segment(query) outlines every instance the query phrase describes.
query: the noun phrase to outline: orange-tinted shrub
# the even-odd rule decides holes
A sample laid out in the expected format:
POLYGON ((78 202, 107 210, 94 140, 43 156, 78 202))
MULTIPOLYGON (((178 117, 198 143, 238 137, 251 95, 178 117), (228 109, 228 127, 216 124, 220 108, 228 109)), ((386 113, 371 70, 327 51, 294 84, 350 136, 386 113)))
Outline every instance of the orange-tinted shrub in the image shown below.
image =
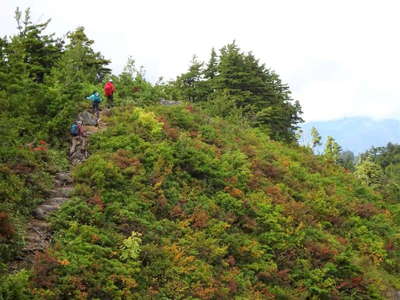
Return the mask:
POLYGON ((5 212, 0 212, 0 240, 4 239, 6 240, 10 240, 15 234, 15 229, 11 222, 9 215, 5 212))
POLYGON ((34 284, 38 287, 47 288, 51 288, 55 283, 57 279, 57 275, 54 271, 60 264, 58 260, 52 256, 47 252, 41 253, 37 251, 34 258, 33 271, 33 280, 34 284))

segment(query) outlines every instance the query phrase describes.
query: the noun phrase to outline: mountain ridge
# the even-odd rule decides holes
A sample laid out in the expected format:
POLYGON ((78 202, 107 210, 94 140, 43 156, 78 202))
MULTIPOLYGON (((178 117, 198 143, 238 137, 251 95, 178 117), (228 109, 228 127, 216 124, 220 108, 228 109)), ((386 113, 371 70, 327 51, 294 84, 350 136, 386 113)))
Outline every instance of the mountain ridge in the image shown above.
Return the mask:
MULTIPOLYGON (((303 131, 301 142, 301 144, 308 144, 311 140, 311 131, 312 127, 315 127, 323 138, 323 142, 325 142, 327 136, 332 136, 341 146, 343 150, 349 150, 357 154, 364 152, 373 146, 384 146, 388 143, 400 143, 400 120, 392 119, 381 119, 377 120, 366 116, 359 116, 357 117, 347 117, 339 119, 324 121, 312 121, 304 123, 301 127, 303 131)), ((317 149, 321 150, 322 148, 317 149)))

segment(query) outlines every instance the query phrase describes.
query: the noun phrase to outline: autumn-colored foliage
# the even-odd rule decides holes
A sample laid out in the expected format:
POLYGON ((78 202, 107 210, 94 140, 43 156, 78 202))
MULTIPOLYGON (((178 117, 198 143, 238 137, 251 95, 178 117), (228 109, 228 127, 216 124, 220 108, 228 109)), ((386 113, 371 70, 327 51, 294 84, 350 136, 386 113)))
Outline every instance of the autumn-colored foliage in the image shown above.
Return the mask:
POLYGON ((37 252, 34 258, 33 270, 34 278, 33 282, 37 287, 46 288, 51 288, 55 283, 57 279, 57 275, 54 271, 59 265, 63 265, 59 261, 48 252, 41 253, 37 252))
MULTIPOLYGON (((73 198, 53 216, 54 244, 50 251, 37 256, 29 286, 32 293, 56 297, 120 299, 236 299, 379 299, 399 283, 400 260, 397 216, 400 209, 397 204, 387 204, 382 196, 359 183, 355 178, 333 163, 328 163, 303 148, 273 142, 260 131, 238 126, 219 119, 205 118, 199 108, 189 109, 184 105, 172 107, 115 108, 107 120, 109 128, 90 136, 91 156, 73 171, 76 187, 73 198)), ((10 177, 14 172, 3 170, 10 177)))
POLYGON ((0 241, 7 240, 11 238, 12 238, 15 233, 15 229, 11 222, 9 215, 5 212, 1 212, 0 210, 0 241))

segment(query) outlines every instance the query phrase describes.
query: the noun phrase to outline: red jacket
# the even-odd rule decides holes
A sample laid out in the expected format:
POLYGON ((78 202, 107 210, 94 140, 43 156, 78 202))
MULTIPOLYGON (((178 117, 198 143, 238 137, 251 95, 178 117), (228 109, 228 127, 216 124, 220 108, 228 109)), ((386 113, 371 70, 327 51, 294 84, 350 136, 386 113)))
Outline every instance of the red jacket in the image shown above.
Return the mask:
POLYGON ((111 83, 113 82, 107 82, 104 87, 104 94, 107 96, 111 96, 115 91, 116 90, 113 84, 111 83))

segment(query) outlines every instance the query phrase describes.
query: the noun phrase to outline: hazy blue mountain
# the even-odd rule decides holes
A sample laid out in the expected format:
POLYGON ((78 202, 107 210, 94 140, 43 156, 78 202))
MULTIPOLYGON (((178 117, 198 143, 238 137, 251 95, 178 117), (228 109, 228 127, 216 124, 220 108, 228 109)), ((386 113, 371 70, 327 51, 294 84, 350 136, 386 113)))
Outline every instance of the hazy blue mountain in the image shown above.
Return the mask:
POLYGON ((341 119, 326 121, 320 121, 308 122, 303 125, 302 128, 304 132, 301 141, 302 144, 308 144, 311 140, 311 128, 316 127, 323 139, 324 144, 327 136, 331 136, 342 146, 343 150, 350 150, 357 154, 365 151, 374 146, 386 146, 387 142, 400 143, 400 121, 392 119, 380 120, 376 120, 366 117, 350 117, 341 119))

